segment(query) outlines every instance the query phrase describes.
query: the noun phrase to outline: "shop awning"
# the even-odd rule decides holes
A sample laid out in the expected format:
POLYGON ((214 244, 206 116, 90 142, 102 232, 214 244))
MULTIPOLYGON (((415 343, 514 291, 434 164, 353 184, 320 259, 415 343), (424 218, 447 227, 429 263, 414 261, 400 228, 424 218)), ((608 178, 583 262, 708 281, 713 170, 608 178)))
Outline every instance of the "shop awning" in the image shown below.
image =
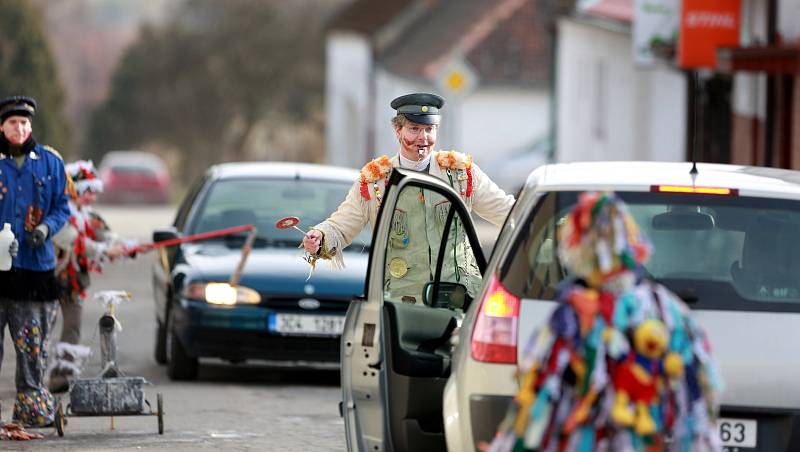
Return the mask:
POLYGON ((791 75, 800 74, 800 47, 772 46, 762 46, 760 47, 725 47, 717 49, 717 70, 723 72, 747 71, 758 72, 764 72, 777 75, 791 75))

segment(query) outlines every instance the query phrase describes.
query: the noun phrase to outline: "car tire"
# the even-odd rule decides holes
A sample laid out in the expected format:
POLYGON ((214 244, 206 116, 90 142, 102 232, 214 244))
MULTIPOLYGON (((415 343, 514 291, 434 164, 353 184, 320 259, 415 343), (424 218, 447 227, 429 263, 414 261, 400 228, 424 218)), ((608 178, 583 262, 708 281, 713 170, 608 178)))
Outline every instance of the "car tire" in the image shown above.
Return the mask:
POLYGON ((157 363, 162 365, 167 363, 167 348, 166 344, 167 338, 167 333, 166 326, 160 320, 156 320, 157 324, 156 329, 156 333, 154 355, 155 360, 157 363))
POLYGON ((167 347, 166 353, 168 358, 167 367, 167 371, 168 377, 172 380, 192 380, 197 377, 199 364, 197 358, 189 355, 174 332, 173 310, 169 310, 166 341, 167 347))

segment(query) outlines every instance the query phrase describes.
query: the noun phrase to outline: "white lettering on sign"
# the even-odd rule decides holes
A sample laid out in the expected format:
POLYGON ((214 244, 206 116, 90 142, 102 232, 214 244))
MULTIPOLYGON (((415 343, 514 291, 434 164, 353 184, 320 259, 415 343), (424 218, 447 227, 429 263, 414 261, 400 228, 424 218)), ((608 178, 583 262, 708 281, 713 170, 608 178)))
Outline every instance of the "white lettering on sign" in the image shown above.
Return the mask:
POLYGON ((731 13, 704 11, 690 11, 686 18, 686 23, 689 28, 701 28, 736 29, 736 20, 735 15, 731 13))

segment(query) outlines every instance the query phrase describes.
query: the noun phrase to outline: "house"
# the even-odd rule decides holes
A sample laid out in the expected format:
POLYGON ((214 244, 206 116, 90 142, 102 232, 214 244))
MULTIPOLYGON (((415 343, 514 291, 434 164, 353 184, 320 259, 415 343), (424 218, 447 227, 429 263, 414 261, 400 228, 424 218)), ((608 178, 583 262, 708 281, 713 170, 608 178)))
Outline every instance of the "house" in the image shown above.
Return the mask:
POLYGON ((795 0, 720 0, 713 2, 698 0, 579 0, 572 15, 560 18, 556 74, 557 84, 557 161, 614 159, 657 160, 691 160, 800 169, 800 12, 800 4, 795 0), (658 10, 675 24, 673 35, 642 43, 637 36, 647 10, 658 10), (652 53, 645 67, 638 60, 643 47, 652 53), (706 58, 687 57, 703 48, 706 58))
POLYGON ((681 161, 686 158, 687 78, 678 68, 668 64, 658 63, 645 67, 638 66, 634 60, 632 27, 634 15, 634 0, 585 0, 577 3, 573 13, 558 20, 558 42, 556 74, 556 94, 558 109, 556 121, 556 160, 560 162, 595 160, 646 160, 681 161))
POLYGON ((414 91, 437 92, 446 99, 437 147, 443 149, 455 149, 472 154, 479 164, 489 163, 529 147, 549 131, 549 96, 548 85, 550 52, 549 35, 534 0, 354 0, 331 21, 327 32, 326 117, 326 154, 328 163, 358 168, 374 156, 396 153, 398 146, 390 121, 395 112, 388 105, 393 98, 414 91))
POLYGON ((730 161, 734 163, 770 166, 795 169, 800 169, 800 3, 796 0, 742 0, 741 8, 740 41, 738 45, 718 49, 715 71, 731 78, 731 105, 732 123, 730 161))

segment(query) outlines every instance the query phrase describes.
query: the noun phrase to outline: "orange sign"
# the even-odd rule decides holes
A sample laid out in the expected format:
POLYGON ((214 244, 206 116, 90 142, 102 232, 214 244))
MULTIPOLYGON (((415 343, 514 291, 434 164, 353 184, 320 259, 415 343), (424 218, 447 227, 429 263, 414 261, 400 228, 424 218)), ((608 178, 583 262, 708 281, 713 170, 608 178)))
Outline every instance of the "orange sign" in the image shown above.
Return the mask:
POLYGON ((677 59, 678 66, 685 68, 716 68, 716 51, 718 47, 738 45, 742 0, 682 0, 681 18, 677 59))

